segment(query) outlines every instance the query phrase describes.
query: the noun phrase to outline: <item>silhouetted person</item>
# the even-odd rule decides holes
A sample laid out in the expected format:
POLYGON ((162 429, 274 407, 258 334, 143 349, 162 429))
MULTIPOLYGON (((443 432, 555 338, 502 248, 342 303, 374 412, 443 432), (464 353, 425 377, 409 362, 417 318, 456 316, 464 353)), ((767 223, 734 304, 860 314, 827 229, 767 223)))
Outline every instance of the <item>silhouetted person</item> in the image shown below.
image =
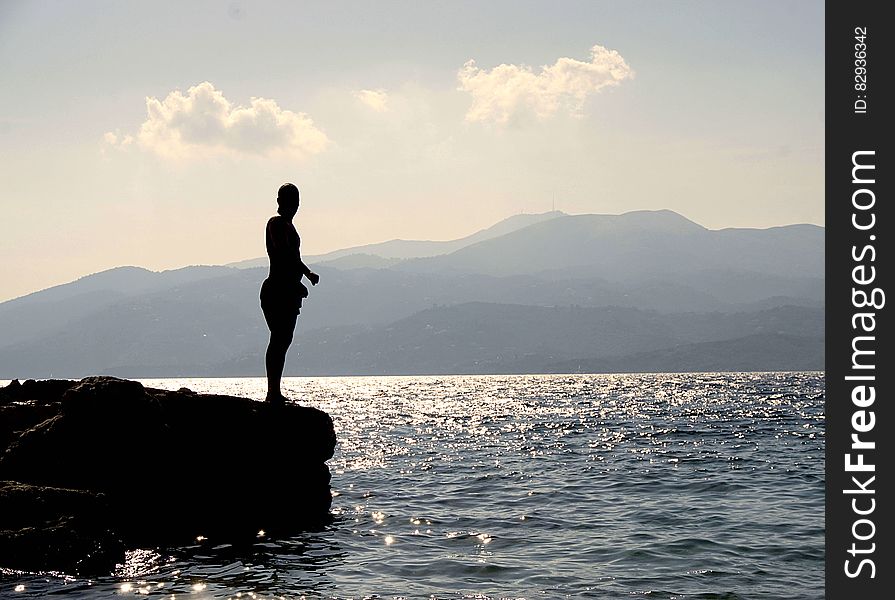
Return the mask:
POLYGON ((277 199, 279 214, 269 219, 266 228, 266 247, 270 262, 269 276, 262 284, 260 295, 261 307, 271 335, 265 358, 268 387, 266 400, 277 405, 283 405, 285 400, 280 390, 280 385, 287 351, 292 341, 294 329, 303 299, 309 294, 301 280, 304 275, 315 286, 319 281, 319 276, 311 271, 302 261, 300 255, 300 239, 292 221, 299 208, 299 190, 294 184, 286 183, 279 188, 277 199))

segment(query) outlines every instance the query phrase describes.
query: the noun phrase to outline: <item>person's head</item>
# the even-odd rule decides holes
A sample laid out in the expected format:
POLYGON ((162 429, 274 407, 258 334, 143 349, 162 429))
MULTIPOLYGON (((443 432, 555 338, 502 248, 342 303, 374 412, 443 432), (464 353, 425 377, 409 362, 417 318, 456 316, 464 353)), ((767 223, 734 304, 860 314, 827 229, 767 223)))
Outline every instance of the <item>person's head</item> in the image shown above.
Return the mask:
POLYGON ((298 188, 293 183, 285 183, 279 188, 277 198, 278 208, 277 212, 281 215, 291 218, 296 214, 299 206, 300 197, 298 188))

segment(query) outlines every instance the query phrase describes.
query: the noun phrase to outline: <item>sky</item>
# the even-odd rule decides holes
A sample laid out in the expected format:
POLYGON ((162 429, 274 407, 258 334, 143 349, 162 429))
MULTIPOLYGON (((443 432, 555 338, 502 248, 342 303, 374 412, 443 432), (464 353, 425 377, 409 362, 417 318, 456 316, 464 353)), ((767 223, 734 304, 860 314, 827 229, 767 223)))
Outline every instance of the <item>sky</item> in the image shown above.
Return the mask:
POLYGON ((264 223, 274 213, 277 187, 288 180, 301 188, 302 205, 296 221, 305 255, 398 238, 441 240, 462 237, 520 212, 617 213, 645 209, 671 209, 707 227, 768 227, 797 223, 824 224, 824 20, 822 1, 512 1, 242 2, 2 0, 0 10, 0 302, 123 264, 161 270, 196 264, 222 264, 264 255, 264 223))

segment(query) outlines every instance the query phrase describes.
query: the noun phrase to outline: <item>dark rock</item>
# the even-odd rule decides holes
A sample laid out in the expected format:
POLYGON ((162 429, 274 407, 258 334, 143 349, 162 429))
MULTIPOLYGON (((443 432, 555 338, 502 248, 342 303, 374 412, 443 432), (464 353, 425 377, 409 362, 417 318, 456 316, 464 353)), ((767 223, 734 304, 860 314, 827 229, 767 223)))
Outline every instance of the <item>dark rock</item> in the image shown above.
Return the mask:
POLYGON ((11 381, 8 385, 0 389, 0 405, 22 399, 22 385, 17 379, 11 381))
POLYGON ((37 381, 28 379, 22 385, 21 393, 24 400, 34 400, 38 402, 58 402, 65 391, 74 386, 77 382, 65 380, 39 380, 37 381))
POLYGON ((149 403, 143 386, 140 382, 103 376, 101 377, 88 377, 64 389, 62 400, 64 410, 68 413, 82 412, 94 415, 107 411, 118 412, 145 409, 149 403))
MULTIPOLYGON (((313 527, 327 521, 331 502, 329 469, 324 462, 334 455, 335 437, 331 417, 315 408, 295 406, 280 407, 236 397, 147 389, 137 382, 107 377, 92 377, 58 386, 62 407, 19 418, 25 430, 14 437, 0 460, 0 478, 50 488, 87 491, 102 494, 107 504, 102 523, 129 544, 162 544, 189 541, 199 535, 242 536, 313 527)), ((6 556, 0 544, 0 566, 6 566, 6 556)), ((0 512, 8 511, 0 497, 0 512)))
POLYGON ((34 401, 18 401, 4 405, 0 404, 0 457, 6 449, 9 443, 23 432, 48 419, 59 413, 60 403, 38 404, 34 401))
POLYGON ((4 567, 31 570, 62 570, 70 572, 96 572, 109 571, 123 556, 125 547, 118 535, 106 525, 108 504, 104 495, 92 492, 36 486, 16 482, 0 481, 0 553, 4 567))

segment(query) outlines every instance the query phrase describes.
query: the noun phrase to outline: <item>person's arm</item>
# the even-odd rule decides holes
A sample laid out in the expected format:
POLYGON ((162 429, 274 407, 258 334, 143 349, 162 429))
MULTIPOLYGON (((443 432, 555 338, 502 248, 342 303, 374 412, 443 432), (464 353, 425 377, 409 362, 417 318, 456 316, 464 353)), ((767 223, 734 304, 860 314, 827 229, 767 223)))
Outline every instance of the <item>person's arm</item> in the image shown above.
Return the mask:
POLYGON ((300 251, 297 255, 297 258, 299 274, 299 280, 303 276, 307 276, 308 280, 314 285, 316 286, 319 281, 319 275, 311 271, 309 267, 303 262, 300 256, 300 251))
MULTIPOLYGON (((302 261, 300 253, 300 247, 296 244, 296 254, 297 267, 299 274, 299 281, 302 276, 306 276, 315 287, 319 281, 319 277, 316 273, 312 272, 308 266, 302 261)), ((296 239, 298 239, 297 232, 296 234, 296 239)))

